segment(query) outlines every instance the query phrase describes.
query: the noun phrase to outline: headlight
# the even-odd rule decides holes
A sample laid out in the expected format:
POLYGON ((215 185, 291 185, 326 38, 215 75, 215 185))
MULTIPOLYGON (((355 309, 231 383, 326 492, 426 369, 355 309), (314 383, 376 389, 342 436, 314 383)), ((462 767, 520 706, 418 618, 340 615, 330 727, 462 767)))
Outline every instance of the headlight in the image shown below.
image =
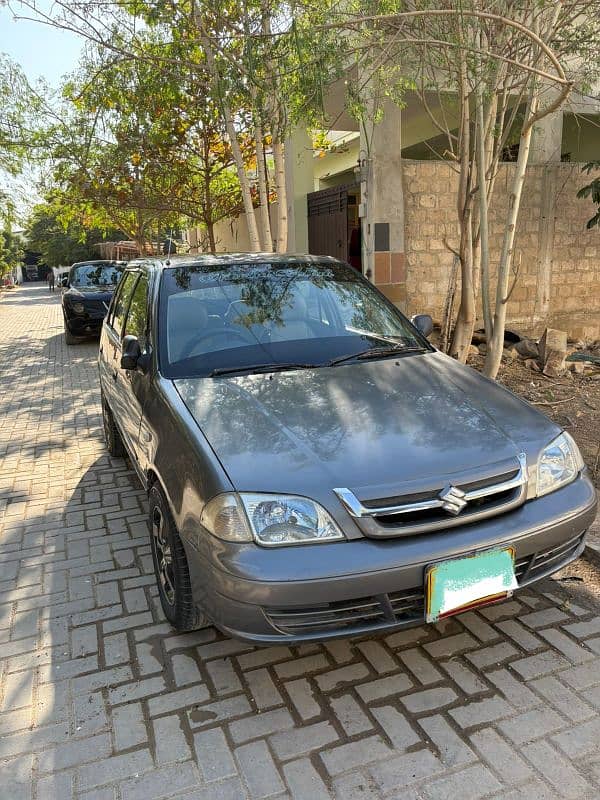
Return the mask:
POLYGON ((537 469, 537 496, 541 496, 553 491, 573 481, 584 467, 584 463, 576 443, 568 433, 563 432, 544 449, 539 457, 537 469))
POLYGON ((344 539, 343 535, 327 511, 314 501, 303 497, 283 495, 253 494, 240 494, 256 540, 261 544, 270 545, 290 544, 329 541, 344 539))
POLYGON ((254 540, 259 544, 271 546, 341 540, 345 538, 329 514, 317 503, 309 499, 295 496, 268 494, 241 493, 219 495, 207 504, 201 516, 202 525, 217 537, 230 541, 245 542, 254 540))
POLYGON ((71 304, 71 308, 75 314, 83 314, 85 310, 85 307, 83 303, 76 302, 76 303, 71 304))

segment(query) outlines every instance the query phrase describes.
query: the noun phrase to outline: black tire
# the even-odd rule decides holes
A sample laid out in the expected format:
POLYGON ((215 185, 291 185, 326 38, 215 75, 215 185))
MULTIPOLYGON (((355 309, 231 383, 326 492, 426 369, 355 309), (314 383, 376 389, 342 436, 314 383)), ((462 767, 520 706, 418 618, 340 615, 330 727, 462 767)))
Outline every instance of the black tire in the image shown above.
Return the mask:
POLYGON ((101 402, 104 434, 106 446, 110 455, 114 457, 122 458, 126 455, 124 446, 119 432, 116 426, 113 415, 106 401, 104 395, 101 395, 101 402))
POLYGON ((65 323, 64 331, 65 339, 65 343, 70 346, 77 344, 80 340, 71 333, 65 323))
POLYGON ((149 523, 153 561, 161 605, 169 623, 180 632, 196 630, 207 626, 211 623, 201 609, 194 604, 188 565, 185 551, 167 502, 158 483, 154 483, 149 492, 149 523))

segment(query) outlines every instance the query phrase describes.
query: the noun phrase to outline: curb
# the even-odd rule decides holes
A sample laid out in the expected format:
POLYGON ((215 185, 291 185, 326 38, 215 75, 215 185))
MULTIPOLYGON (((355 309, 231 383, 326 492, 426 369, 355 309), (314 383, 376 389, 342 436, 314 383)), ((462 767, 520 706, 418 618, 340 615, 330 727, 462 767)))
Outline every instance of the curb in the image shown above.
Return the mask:
POLYGON ((586 544, 583 551, 582 556, 597 567, 600 567, 600 545, 594 544, 586 544))

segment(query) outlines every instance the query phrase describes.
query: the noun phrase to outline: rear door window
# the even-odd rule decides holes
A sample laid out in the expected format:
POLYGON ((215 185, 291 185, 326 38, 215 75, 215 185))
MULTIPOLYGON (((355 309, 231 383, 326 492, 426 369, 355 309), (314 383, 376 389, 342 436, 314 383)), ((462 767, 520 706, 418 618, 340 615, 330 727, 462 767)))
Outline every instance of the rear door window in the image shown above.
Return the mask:
POLYGON ((148 317, 147 310, 148 288, 148 279, 146 275, 142 274, 138 281, 132 296, 127 315, 123 336, 130 335, 134 335, 138 338, 142 352, 145 351, 147 346, 147 325, 148 317))
POLYGON ((136 282, 139 276, 139 272, 128 272, 125 276, 121 284, 110 322, 111 326, 120 337, 122 332, 124 322, 132 295, 135 287, 136 282))

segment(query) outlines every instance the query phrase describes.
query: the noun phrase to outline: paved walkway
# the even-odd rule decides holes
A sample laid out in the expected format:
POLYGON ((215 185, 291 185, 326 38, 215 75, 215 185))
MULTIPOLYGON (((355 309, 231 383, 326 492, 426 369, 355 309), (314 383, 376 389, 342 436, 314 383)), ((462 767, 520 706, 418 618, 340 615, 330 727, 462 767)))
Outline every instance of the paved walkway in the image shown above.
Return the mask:
POLYGON ((597 570, 585 566, 583 582, 548 582, 510 602, 439 625, 356 642, 344 640, 326 645, 254 649, 209 630, 179 637, 165 623, 157 602, 145 518, 145 498, 125 461, 109 459, 102 444, 95 343, 66 348, 58 299, 39 286, 23 287, 0 300, 0 797, 4 800, 72 800, 150 800, 157 797, 214 800, 273 797, 352 800, 394 798, 428 800, 596 798, 600 796, 600 625, 597 570))

